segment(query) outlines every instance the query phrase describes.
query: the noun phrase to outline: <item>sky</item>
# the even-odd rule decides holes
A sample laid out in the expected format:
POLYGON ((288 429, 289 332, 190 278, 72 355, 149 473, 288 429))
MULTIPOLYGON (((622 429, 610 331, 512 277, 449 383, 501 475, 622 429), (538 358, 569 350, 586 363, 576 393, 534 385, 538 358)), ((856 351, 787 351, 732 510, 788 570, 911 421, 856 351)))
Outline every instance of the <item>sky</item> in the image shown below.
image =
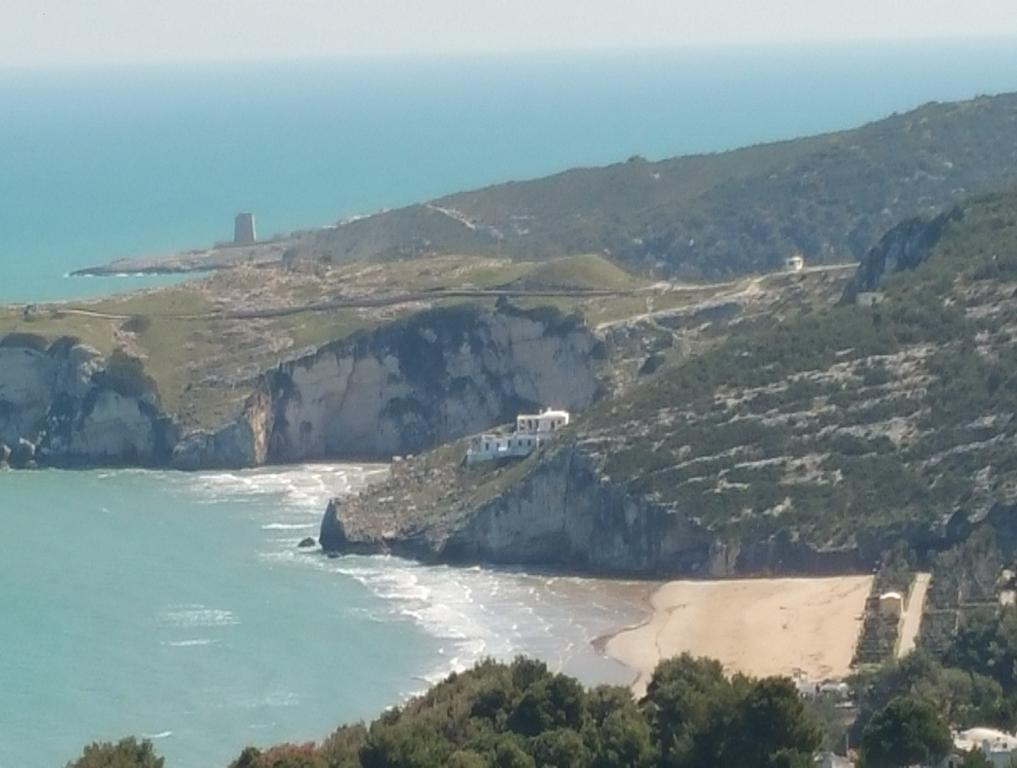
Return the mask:
POLYGON ((24 67, 143 62, 323 58, 409 54, 455 55, 482 52, 513 53, 613 49, 654 49, 723 44, 748 45, 809 41, 1017 37, 1017 0, 7 0, 0 0, 0 66, 24 67))

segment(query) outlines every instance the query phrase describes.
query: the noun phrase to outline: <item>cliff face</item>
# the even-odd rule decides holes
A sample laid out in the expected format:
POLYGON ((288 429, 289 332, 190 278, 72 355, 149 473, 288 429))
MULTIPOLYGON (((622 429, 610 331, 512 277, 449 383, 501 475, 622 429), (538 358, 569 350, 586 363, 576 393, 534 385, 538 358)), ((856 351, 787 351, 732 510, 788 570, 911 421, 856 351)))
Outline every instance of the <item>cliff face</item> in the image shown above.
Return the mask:
POLYGON ((258 391, 248 399, 241 414, 234 420, 214 431, 197 431, 187 434, 174 448, 171 463, 174 468, 188 470, 223 468, 239 468, 265 464, 267 457, 267 441, 269 418, 271 411, 270 396, 264 391, 258 391))
POLYGON ((576 410, 591 405, 600 388, 595 369, 599 345, 585 327, 552 311, 527 312, 506 308, 494 311, 466 307, 425 312, 398 323, 323 348, 314 355, 283 365, 266 377, 262 393, 269 404, 264 422, 268 460, 286 462, 325 457, 383 458, 418 451, 511 420, 520 409, 549 405, 576 410))
POLYGON ((49 465, 106 464, 160 465, 164 463, 177 436, 174 426, 159 410, 157 398, 153 392, 128 386, 123 378, 110 375, 106 365, 97 351, 68 339, 61 339, 48 346, 33 337, 9 336, 0 343, 0 441, 13 446, 21 442, 35 447, 35 459, 49 465))
MULTIPOLYGON (((980 199, 936 220, 909 222, 891 231, 858 269, 855 290, 880 290, 882 300, 872 305, 844 302, 799 315, 755 312, 755 323, 730 323, 721 341, 632 377, 632 381, 587 411, 549 446, 524 460, 502 465, 460 466, 465 446, 444 449, 397 466, 389 483, 331 506, 322 524, 323 546, 338 551, 389 551, 437 560, 538 564, 604 572, 712 575, 847 572, 872 569, 892 547, 904 543, 921 559, 953 546, 987 518, 1008 537, 1017 500, 1017 385, 1017 192, 980 199)), ((655 351, 642 335, 609 325, 607 339, 628 360, 655 351)), ((682 315, 654 317, 659 332, 664 321, 683 328, 682 315)))
POLYGON ((950 223, 962 219, 963 213, 959 206, 931 219, 915 218, 902 222, 888 231, 881 239, 862 259, 855 276, 845 289, 843 299, 846 303, 854 301, 859 293, 877 291, 884 278, 901 271, 915 269, 930 257, 950 223))
POLYGON ((436 456, 426 456, 393 466, 391 479, 359 495, 331 501, 321 522, 320 541, 326 551, 344 553, 391 553, 427 561, 535 565, 581 571, 651 576, 686 575, 721 577, 743 574, 844 572, 865 568, 870 564, 856 548, 825 551, 793 540, 789 535, 771 535, 752 540, 730 538, 706 528, 689 509, 657 503, 645 496, 634 495, 623 485, 612 481, 603 471, 604 445, 576 442, 569 438, 521 463, 466 468, 455 461, 462 445, 436 456))
POLYGON ((51 464, 116 464, 169 465, 182 469, 231 468, 326 458, 382 458, 415 452, 513 419, 518 411, 547 404, 579 411, 591 404, 601 389, 596 369, 602 346, 584 325, 553 310, 458 308, 432 310, 326 346, 311 355, 284 364, 263 376, 237 417, 216 430, 190 432, 181 438, 171 418, 162 414, 139 361, 122 357, 107 362, 94 350, 65 339, 48 346, 41 339, 9 337, 0 347, 0 442, 13 446, 22 438, 39 445, 39 459, 51 464))

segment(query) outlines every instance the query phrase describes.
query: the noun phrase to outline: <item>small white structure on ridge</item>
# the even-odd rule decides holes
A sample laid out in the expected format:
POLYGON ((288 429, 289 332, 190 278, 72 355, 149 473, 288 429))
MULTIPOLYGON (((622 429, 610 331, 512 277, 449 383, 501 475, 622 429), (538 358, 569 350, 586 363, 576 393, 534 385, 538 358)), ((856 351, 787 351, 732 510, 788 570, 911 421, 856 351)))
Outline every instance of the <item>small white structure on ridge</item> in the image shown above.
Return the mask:
POLYGON ((523 414, 518 415, 516 421, 516 434, 534 434, 538 435, 553 432, 568 425, 570 421, 570 415, 568 411, 548 409, 537 415, 523 414))
POLYGON ((800 272, 804 269, 805 263, 804 256, 800 253, 796 253, 785 260, 785 270, 791 272, 800 272))
POLYGON ((554 433, 570 423, 570 415, 568 411, 547 409, 538 414, 521 414, 517 416, 515 433, 508 435, 486 433, 473 437, 467 451, 466 460, 468 464, 507 458, 521 458, 529 455, 554 433))

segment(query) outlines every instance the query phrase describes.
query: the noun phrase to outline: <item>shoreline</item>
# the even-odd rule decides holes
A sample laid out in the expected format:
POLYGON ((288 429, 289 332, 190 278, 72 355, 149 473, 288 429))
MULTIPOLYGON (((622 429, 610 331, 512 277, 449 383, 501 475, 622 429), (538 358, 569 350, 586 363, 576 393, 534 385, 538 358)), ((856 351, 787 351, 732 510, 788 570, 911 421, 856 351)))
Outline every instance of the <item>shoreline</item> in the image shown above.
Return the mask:
POLYGON ((849 674, 855 645, 861 630, 865 601, 871 590, 873 575, 759 578, 712 580, 674 580, 661 583, 647 599, 648 616, 640 623, 618 629, 595 641, 606 656, 633 670, 634 679, 630 687, 637 699, 642 697, 659 661, 685 653, 718 659, 729 674, 742 673, 759 677, 800 673, 811 680, 841 679, 849 674))

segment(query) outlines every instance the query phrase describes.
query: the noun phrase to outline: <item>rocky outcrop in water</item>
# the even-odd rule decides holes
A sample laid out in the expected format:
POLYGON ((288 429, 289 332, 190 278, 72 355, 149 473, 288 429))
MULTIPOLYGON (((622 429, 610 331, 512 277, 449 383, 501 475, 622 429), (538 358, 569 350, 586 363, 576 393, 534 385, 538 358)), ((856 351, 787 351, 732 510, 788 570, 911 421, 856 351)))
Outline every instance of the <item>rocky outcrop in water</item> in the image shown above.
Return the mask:
POLYGON ((140 362, 119 353, 105 361, 97 351, 66 337, 49 344, 39 337, 25 334, 11 334, 0 341, 0 441, 12 445, 11 466, 22 467, 36 463, 59 466, 96 464, 152 466, 165 464, 177 434, 172 421, 160 412, 157 394, 141 372, 140 362))

